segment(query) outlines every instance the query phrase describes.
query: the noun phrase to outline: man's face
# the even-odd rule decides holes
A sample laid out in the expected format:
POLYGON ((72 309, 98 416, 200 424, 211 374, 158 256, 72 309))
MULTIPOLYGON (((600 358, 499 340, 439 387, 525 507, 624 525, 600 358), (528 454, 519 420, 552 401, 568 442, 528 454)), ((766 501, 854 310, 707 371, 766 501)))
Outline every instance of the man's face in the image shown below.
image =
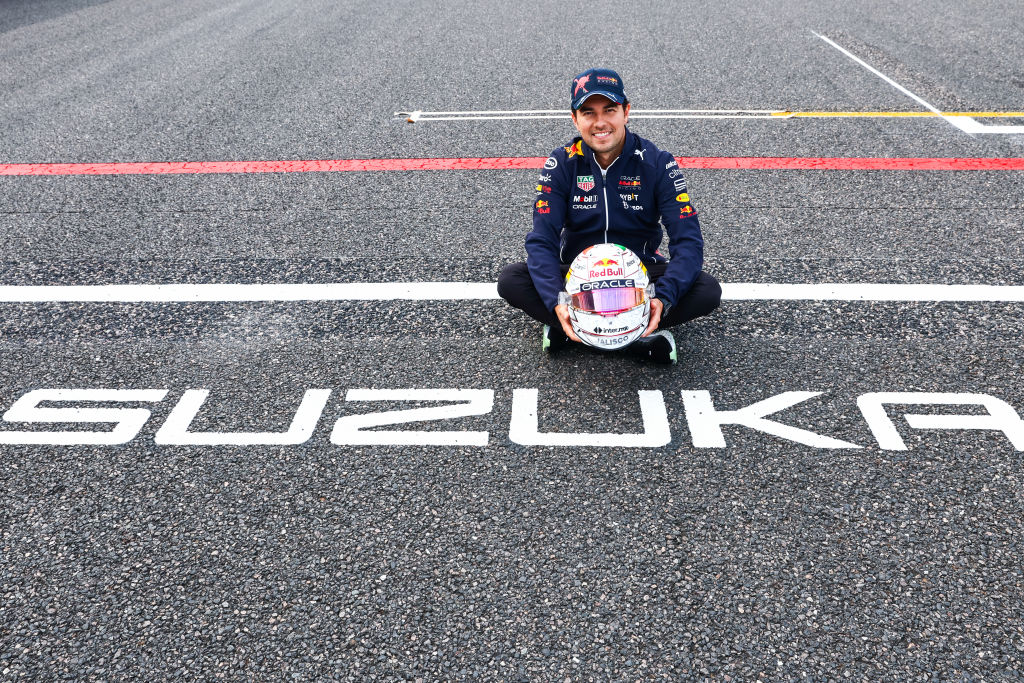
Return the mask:
POLYGON ((630 108, 630 104, 621 105, 601 95, 592 95, 571 116, 584 142, 598 155, 620 150, 624 142, 626 125, 630 108))

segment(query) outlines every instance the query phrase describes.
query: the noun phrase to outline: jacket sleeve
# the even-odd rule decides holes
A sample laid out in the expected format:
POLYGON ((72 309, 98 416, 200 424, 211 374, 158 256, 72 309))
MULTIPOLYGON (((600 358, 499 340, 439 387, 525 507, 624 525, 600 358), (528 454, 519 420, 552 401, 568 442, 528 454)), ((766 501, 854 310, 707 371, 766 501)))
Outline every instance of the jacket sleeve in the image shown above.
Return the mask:
POLYGON ((560 267, 560 254, 561 234, 568 209, 568 187, 566 183, 566 158, 560 149, 551 154, 538 180, 533 207, 533 229, 526 237, 527 266, 535 287, 548 310, 553 310, 558 301, 558 295, 564 288, 560 267))
POLYGON ((655 296, 669 306, 674 306, 690 288, 697 277, 703 265, 703 242, 697 213, 691 204, 683 174, 672 155, 663 151, 659 155, 656 167, 658 178, 655 184, 655 193, 657 208, 668 235, 670 260, 665 273, 655 284, 655 296))

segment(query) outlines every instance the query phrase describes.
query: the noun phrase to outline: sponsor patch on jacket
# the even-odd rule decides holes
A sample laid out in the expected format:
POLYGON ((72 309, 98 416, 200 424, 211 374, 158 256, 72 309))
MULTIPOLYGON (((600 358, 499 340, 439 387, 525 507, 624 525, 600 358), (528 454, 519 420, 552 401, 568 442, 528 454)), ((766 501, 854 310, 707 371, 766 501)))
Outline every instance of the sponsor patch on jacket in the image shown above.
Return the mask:
POLYGON ((552 191, 551 186, 540 184, 536 185, 536 191, 538 194, 543 193, 551 193, 552 191))
POLYGON ((551 170, 557 167, 557 160, 553 157, 549 157, 544 164, 544 169, 551 170))
POLYGON ((622 176, 619 181, 620 188, 629 187, 635 187, 639 188, 641 184, 640 176, 622 176))
POLYGON ((694 209, 691 205, 688 204, 680 208, 680 217, 684 218, 696 215, 696 211, 694 209))
POLYGON ((598 195, 594 194, 595 195, 574 195, 572 198, 572 209, 579 210, 589 210, 598 208, 597 199, 598 201, 598 195))
POLYGON ((548 214, 551 210, 548 201, 542 200, 536 200, 535 205, 536 211, 541 214, 548 214))
POLYGON ((578 175, 576 179, 577 181, 577 186, 584 192, 588 192, 595 187, 594 175, 578 175))
POLYGON ((684 192, 676 196, 676 201, 680 203, 690 203, 690 198, 688 193, 684 192))
POLYGON ((578 140, 573 144, 564 148, 565 151, 570 159, 575 156, 583 156, 582 147, 582 140, 578 140))

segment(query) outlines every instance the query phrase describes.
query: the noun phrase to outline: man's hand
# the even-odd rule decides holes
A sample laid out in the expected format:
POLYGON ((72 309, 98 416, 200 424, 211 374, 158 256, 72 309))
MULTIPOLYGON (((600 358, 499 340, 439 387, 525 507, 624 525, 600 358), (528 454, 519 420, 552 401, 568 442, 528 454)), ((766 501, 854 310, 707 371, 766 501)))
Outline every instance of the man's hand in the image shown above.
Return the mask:
POLYGON ((572 327, 569 316, 568 305, 564 304, 559 304, 555 306, 554 311, 561 324, 563 330, 567 337, 575 342, 582 343, 582 341, 575 333, 572 327))
POLYGON ((645 331, 641 336, 641 338, 649 335, 656 330, 660 322, 662 313, 664 306, 663 302, 657 298, 652 298, 650 304, 650 315, 649 324, 645 331))

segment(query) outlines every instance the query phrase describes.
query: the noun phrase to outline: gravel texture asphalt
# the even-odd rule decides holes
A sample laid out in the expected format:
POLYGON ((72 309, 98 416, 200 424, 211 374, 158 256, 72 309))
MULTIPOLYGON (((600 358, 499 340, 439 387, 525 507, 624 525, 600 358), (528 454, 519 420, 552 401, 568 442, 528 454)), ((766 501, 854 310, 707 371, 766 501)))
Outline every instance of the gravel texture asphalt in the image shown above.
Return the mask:
MULTIPOLYGON (((1024 460, 1000 431, 912 430, 900 412, 978 413, 977 408, 889 408, 908 451, 882 449, 856 403, 867 392, 973 392, 997 397, 1024 414, 1020 303, 728 302, 714 314, 679 330, 680 365, 668 369, 578 348, 542 356, 537 325, 498 301, 193 304, 0 304, 0 411, 30 390, 51 388, 168 389, 137 436, 120 446, 0 445, 0 680, 491 680, 518 681, 692 680, 1012 680, 1024 678, 1024 460), (339 446, 330 441, 336 419, 371 409, 344 396, 355 388, 493 389, 494 408, 484 415, 410 425, 410 429, 487 431, 487 446, 339 446), (725 425, 725 448, 695 447, 680 393, 708 390, 718 410, 735 410, 786 391, 823 392, 771 418, 863 447, 817 450, 743 426, 725 425), (286 430, 306 388, 332 391, 311 438, 294 446, 160 446, 154 436, 186 389, 212 391, 192 430, 286 430), (637 390, 661 391, 672 438, 661 448, 527 447, 510 438, 514 389, 537 388, 540 432, 641 432, 637 390)), ((573 135, 568 120, 402 123, 396 110, 562 109, 570 76, 592 64, 618 68, 637 108, 920 111, 920 106, 813 35, 826 34, 943 111, 1024 111, 1024 7, 1012 0, 880 2, 503 3, 1 0, 0 10, 0 163, 433 157, 543 156, 573 135)), ((0 285, 228 282, 490 281, 508 261, 523 259, 534 175, 530 170, 183 176, 0 177, 0 285)), ((724 282, 881 282, 1024 285, 1024 172, 692 171, 687 176, 706 240, 706 268, 724 282)), ((680 156, 1021 157, 1024 135, 967 135, 941 119, 636 120, 632 130, 680 156)), ((72 428, 0 422, 0 431, 72 428)), ((418 405, 384 401, 381 411, 418 405)))

